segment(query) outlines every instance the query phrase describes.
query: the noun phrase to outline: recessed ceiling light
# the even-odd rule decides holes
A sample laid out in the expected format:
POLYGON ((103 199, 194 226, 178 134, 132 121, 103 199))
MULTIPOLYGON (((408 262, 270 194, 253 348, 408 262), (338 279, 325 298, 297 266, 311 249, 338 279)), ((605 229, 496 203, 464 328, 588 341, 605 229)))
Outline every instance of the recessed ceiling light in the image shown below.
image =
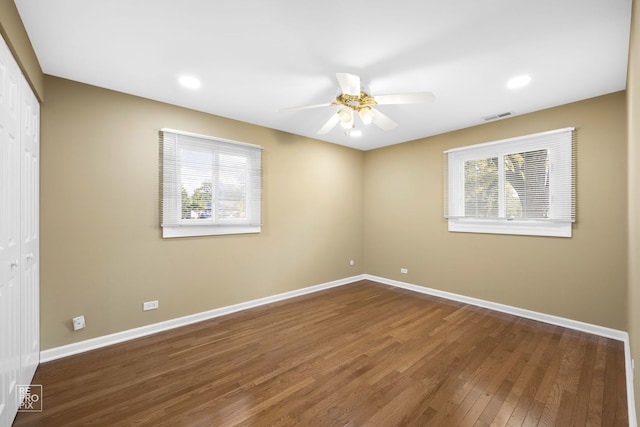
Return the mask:
POLYGON ((201 85, 200 80, 192 76, 181 76, 178 81, 183 86, 190 89, 196 89, 200 87, 201 85))
POLYGON ((529 84, 532 78, 528 75, 521 75, 515 77, 511 79, 507 82, 507 87, 511 89, 515 89, 523 87, 529 84))

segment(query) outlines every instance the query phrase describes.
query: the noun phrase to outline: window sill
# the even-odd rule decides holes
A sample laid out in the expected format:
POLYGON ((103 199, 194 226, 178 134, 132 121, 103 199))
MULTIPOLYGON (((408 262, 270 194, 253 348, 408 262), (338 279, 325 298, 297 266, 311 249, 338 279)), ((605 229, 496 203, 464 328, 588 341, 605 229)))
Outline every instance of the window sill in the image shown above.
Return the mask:
POLYGON ((525 221, 497 220, 459 219, 448 219, 448 230, 451 232, 463 232, 474 233, 497 234, 524 235, 556 237, 572 237, 572 223, 568 222, 525 221))
POLYGON ((230 226, 162 226, 162 238, 189 237, 206 236, 219 235, 250 234, 260 233, 261 229, 261 226, 245 226, 234 225, 230 226))

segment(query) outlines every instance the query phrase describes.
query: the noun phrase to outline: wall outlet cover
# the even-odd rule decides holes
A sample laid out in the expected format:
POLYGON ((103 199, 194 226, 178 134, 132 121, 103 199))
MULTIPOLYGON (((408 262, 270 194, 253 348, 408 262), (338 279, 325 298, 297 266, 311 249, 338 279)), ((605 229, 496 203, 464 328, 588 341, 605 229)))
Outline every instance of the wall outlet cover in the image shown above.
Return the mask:
POLYGON ((158 309, 159 305, 158 301, 157 300, 153 301, 143 302, 143 311, 158 309))
POLYGON ((72 318, 73 328, 74 332, 75 331, 85 328, 86 326, 84 315, 83 315, 76 317, 72 318))

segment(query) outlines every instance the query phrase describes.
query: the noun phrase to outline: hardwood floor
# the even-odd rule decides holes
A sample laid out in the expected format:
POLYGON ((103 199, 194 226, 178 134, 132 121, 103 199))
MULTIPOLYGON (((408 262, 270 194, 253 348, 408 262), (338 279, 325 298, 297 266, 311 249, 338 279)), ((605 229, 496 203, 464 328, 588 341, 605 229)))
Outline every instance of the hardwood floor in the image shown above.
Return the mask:
POLYGON ((628 426, 623 346, 621 342, 365 281, 356 283, 241 312, 40 365, 33 384, 43 384, 43 413, 19 413, 13 426, 111 426, 138 425, 161 426, 357 426, 364 425, 387 426, 628 426))

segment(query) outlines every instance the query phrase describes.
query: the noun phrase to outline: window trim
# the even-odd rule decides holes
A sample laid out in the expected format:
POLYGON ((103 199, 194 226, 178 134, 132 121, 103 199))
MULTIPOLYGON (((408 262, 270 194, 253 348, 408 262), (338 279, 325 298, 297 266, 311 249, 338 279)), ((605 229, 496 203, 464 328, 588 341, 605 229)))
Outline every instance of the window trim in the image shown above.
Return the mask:
POLYGON ((160 131, 161 153, 161 218, 162 238, 168 238, 261 233, 261 154, 262 146, 167 128, 162 128, 160 131), (247 185, 247 219, 227 221, 223 223, 212 220, 189 220, 181 218, 181 195, 180 171, 183 166, 178 156, 179 148, 187 146, 200 150, 203 146, 209 151, 218 155, 222 152, 235 152, 244 156, 248 160, 249 180, 258 180, 247 185), (210 142, 211 147, 205 147, 210 142), (254 155, 257 149, 258 155, 254 155))
POLYGON ((480 233, 487 234, 498 234, 521 235, 557 237, 572 237, 572 228, 571 223, 530 220, 509 220, 505 219, 485 220, 470 218, 450 218, 448 221, 448 231, 455 232, 480 233))
MULTIPOLYGON (((562 237, 572 237, 572 224, 575 220, 574 212, 575 202, 575 160, 573 147, 574 127, 555 130, 452 149, 445 151, 445 216, 448 220, 448 230, 452 232, 461 232, 562 237), (505 155, 520 152, 540 150, 541 149, 551 149, 549 157, 551 174, 549 194, 550 201, 550 219, 513 219, 503 218, 489 219, 464 217, 464 165, 465 161, 498 156, 501 164, 505 155), (563 202, 561 206, 553 202, 564 189, 568 182, 571 186, 571 204, 563 202), (551 147, 548 140, 550 136, 559 138, 551 147), (557 166, 561 162, 568 162, 569 168, 561 168, 557 166)), ((504 178, 501 174, 499 178, 502 186, 504 178)))

